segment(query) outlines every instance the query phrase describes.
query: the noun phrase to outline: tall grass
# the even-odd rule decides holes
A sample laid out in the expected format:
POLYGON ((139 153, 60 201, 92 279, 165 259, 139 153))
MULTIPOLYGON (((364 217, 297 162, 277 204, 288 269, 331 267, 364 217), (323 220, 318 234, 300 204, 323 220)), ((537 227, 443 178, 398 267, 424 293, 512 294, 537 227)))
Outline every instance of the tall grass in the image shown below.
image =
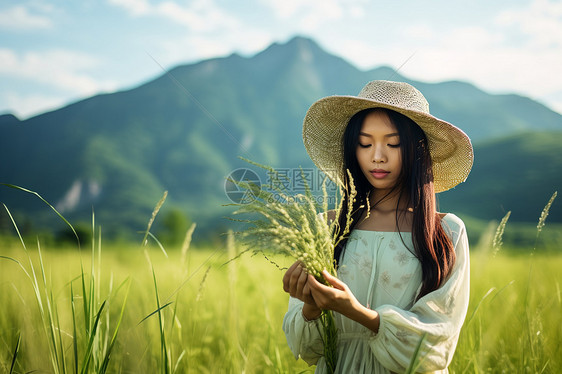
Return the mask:
MULTIPOLYGON (((101 230, 92 218, 93 237, 90 251, 48 248, 35 243, 32 250, 22 238, 19 245, 0 249, 0 372, 16 373, 33 372, 76 373, 157 373, 288 373, 313 372, 304 362, 294 360, 281 329, 281 322, 287 306, 287 297, 281 288, 282 273, 260 257, 245 256, 229 263, 241 250, 229 235, 216 248, 165 248, 144 231, 143 246, 117 247, 103 244, 101 230)), ((467 317, 450 370, 454 373, 506 372, 555 373, 562 372, 562 325, 560 321, 562 306, 561 284, 562 252, 558 246, 545 253, 539 251, 513 252, 504 245, 494 254, 491 235, 488 249, 471 252, 471 299, 467 317)), ((274 256, 273 260, 283 268, 292 260, 274 256)), ((14 222, 16 235, 20 232, 14 222)))
MULTIPOLYGON (((179 373, 234 373, 236 365, 248 373, 297 373, 309 369, 304 362, 294 360, 281 329, 281 322, 287 307, 287 298, 281 287, 282 271, 277 270, 260 257, 245 256, 232 263, 237 269, 233 284, 226 263, 229 258, 225 244, 219 251, 215 248, 191 248, 189 274, 196 274, 170 299, 175 303, 164 309, 166 322, 171 321, 173 307, 181 329, 176 326, 171 334, 167 334, 167 347, 173 350, 174 365, 183 349, 185 354, 175 370, 179 373), (231 328, 237 332, 236 344, 232 344, 231 328), (233 313, 236 317, 235 323, 228 325, 233 313)), ((545 372, 553 373, 562 372, 562 327, 560 323, 562 253, 537 253, 533 256, 534 268, 541 270, 533 272, 526 306, 525 296, 529 267, 529 254, 512 254, 505 246, 495 257, 489 252, 472 252, 471 257, 472 264, 471 298, 468 315, 451 368, 452 373, 497 372, 522 372, 521 364, 539 368, 546 366, 545 372), (530 325, 525 319, 526 308, 530 311, 530 325)), ((120 328, 111 354, 107 373, 156 373, 161 371, 160 332, 156 314, 139 324, 141 320, 156 309, 154 283, 143 254, 137 246, 123 247, 105 246, 102 255, 101 290, 108 290, 113 272, 114 284, 120 284, 129 276, 130 288, 120 328)), ((21 341, 14 369, 18 373, 40 370, 51 372, 48 341, 30 282, 14 261, 0 261, 0 372, 9 372, 19 334, 21 341)), ((76 252, 42 248, 44 264, 52 275, 53 295, 59 306, 60 320, 67 333, 72 330, 72 317, 70 312, 69 283, 80 274, 80 258, 76 252)), ((168 249, 168 259, 155 247, 152 257, 162 304, 185 280, 185 270, 180 264, 180 249, 168 249)), ((125 292, 123 287, 108 310, 112 321, 117 322, 125 292)), ((66 339, 67 371, 73 371, 72 344, 66 339)), ((2 253, 13 258, 21 257, 21 248, 2 249, 2 253)), ((34 264, 39 260, 36 249, 30 253, 34 264)), ((288 265, 285 259, 275 257, 280 266, 288 265)), ((77 312, 83 310, 81 303, 77 300, 77 312)))
POLYGON ((500 252, 502 238, 510 213, 509 211, 499 224, 492 242, 487 245, 492 251, 481 250, 471 255, 471 299, 468 316, 462 331, 455 359, 452 366, 452 371, 465 373, 494 372, 555 373, 562 372, 562 326, 560 322, 562 307, 562 299, 560 295, 561 274, 558 270, 562 264, 562 252, 559 247, 548 253, 537 256, 536 245, 550 208, 557 195, 556 191, 549 200, 539 218, 535 246, 527 252, 508 255, 500 252))
MULTIPOLYGON (((97 279, 101 278, 101 267, 95 265, 95 243, 92 243, 92 265, 90 273, 85 272, 80 258, 80 272, 78 276, 71 279, 66 283, 68 294, 67 305, 62 306, 56 295, 52 277, 53 273, 49 272, 44 260, 40 243, 37 243, 36 256, 32 256, 22 238, 21 243, 24 250, 27 264, 11 256, 1 256, 4 260, 9 260, 17 264, 21 273, 30 282, 37 305, 40 323, 47 339, 49 352, 50 370, 55 373, 84 373, 91 372, 102 373, 106 372, 111 354, 114 347, 126 303, 127 290, 117 319, 114 323, 109 312, 110 305, 116 298, 118 291, 128 283, 126 279, 114 290, 111 282, 107 295, 103 301, 99 292, 101 288, 97 279), (70 308, 71 319, 61 319, 61 313, 67 314, 70 308), (74 283, 80 283, 76 289, 74 283), (82 310, 79 317, 77 310, 82 310), (63 307, 69 308, 62 312, 63 307)), ((14 222, 15 230, 19 231, 14 222)))
POLYGON ((529 254, 512 255, 501 252, 494 258, 480 251, 471 255, 472 268, 471 297, 468 316, 463 328, 451 370, 460 373, 499 372, 557 373, 562 371, 562 351, 560 347, 562 340, 562 328, 560 321, 562 306, 559 290, 562 280, 558 270, 562 264, 562 255, 553 253, 533 256, 534 268, 540 268, 529 280, 529 254))
MULTIPOLYGON (((91 263, 91 270, 89 274, 85 271, 80 256, 80 272, 79 276, 69 281, 71 320, 72 328, 60 320, 60 306, 54 292, 51 276, 46 269, 39 240, 37 243, 38 266, 34 262, 20 231, 7 206, 3 204, 4 208, 11 220, 25 254, 27 265, 12 257, 6 256, 0 256, 1 258, 15 262, 31 284, 37 304, 42 327, 47 337, 49 350, 50 368, 54 373, 65 373, 69 372, 80 373, 105 373, 108 367, 110 357, 116 340, 126 303, 127 292, 118 319, 114 325, 108 311, 109 305, 114 300, 113 283, 111 283, 107 297, 101 301, 99 278, 101 280, 101 228, 99 232, 98 246, 92 234, 91 263), (81 302, 84 311, 78 319, 77 308, 81 302), (79 281, 78 293, 75 293, 74 282, 79 281), (72 353, 69 360, 68 344, 72 346, 72 353), (96 247, 98 251, 98 262, 96 267, 96 247)), ((74 228, 48 203, 39 194, 22 188, 23 191, 36 195, 47 204, 71 227, 72 231, 76 234, 74 228)), ((18 336, 18 341, 11 367, 12 372, 16 362, 20 341, 18 336)), ((92 213, 92 232, 95 233, 95 217, 92 213)), ((116 292, 128 282, 126 280, 117 287, 116 292)))

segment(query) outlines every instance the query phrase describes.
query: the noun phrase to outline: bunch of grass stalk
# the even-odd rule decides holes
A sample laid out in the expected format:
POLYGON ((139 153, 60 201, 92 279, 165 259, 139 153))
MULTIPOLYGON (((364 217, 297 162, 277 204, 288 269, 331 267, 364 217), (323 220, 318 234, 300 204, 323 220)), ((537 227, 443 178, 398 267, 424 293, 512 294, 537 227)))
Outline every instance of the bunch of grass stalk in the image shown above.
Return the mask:
MULTIPOLYGON (((270 253, 287 255, 301 262, 308 273, 312 275, 321 283, 329 285, 321 273, 325 269, 333 276, 337 276, 334 258, 334 249, 344 236, 348 235, 352 221, 352 207, 356 199, 357 192, 350 174, 350 185, 343 187, 349 189, 349 198, 345 201, 336 198, 336 218, 344 203, 349 207, 344 227, 340 227, 337 218, 330 222, 328 218, 328 195, 325 182, 322 187, 321 205, 317 203, 318 198, 314 196, 301 169, 301 175, 304 182, 304 194, 290 195, 284 179, 273 168, 250 161, 244 160, 269 172, 271 183, 263 188, 249 182, 230 180, 253 197, 250 202, 235 204, 238 208, 233 214, 251 214, 253 218, 245 220, 234 220, 250 224, 247 228, 237 233, 243 243, 247 245, 247 251, 266 255, 270 253)), ((324 347, 324 357, 329 372, 334 373, 337 362, 338 333, 332 311, 323 309, 320 318, 321 331, 324 347)), ((343 197, 341 185, 339 195, 343 197)))

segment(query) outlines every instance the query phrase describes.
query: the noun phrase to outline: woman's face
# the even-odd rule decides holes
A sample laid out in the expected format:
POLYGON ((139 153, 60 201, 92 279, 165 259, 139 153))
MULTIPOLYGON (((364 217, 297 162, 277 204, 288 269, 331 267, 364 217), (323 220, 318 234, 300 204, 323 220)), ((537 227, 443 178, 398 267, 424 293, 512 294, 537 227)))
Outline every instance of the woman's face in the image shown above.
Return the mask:
POLYGON ((379 192, 385 193, 390 191, 396 184, 399 178, 402 166, 402 158, 400 146, 400 140, 397 129, 392 123, 386 113, 380 111, 376 111, 368 114, 365 118, 362 125, 359 137, 359 143, 356 150, 356 156, 360 167, 363 173, 372 186, 379 192))

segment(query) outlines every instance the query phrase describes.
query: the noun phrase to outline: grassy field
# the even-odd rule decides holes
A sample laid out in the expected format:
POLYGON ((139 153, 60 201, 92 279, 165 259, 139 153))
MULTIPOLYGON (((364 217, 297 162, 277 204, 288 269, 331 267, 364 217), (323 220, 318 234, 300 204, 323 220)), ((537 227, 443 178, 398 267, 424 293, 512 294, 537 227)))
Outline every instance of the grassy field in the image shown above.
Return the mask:
MULTIPOLYGON (((181 373, 280 373, 313 372, 304 362, 295 360, 288 348, 281 327, 288 297, 281 289, 282 272, 262 257, 245 255, 235 261, 228 262, 236 253, 235 245, 227 245, 225 236, 225 244, 213 248, 169 249, 167 257, 157 245, 100 248, 99 243, 81 250, 44 248, 38 251, 36 242, 26 250, 19 244, 2 244, 0 252, 0 349, 0 372, 42 372, 181 373)), ((496 254, 481 248, 471 253, 471 302, 456 354, 450 369, 455 373, 499 372, 562 373, 562 305, 560 288, 562 283, 562 250, 553 247, 550 252, 510 254, 505 248, 496 254)), ((285 266, 289 260, 277 258, 276 262, 285 266)))

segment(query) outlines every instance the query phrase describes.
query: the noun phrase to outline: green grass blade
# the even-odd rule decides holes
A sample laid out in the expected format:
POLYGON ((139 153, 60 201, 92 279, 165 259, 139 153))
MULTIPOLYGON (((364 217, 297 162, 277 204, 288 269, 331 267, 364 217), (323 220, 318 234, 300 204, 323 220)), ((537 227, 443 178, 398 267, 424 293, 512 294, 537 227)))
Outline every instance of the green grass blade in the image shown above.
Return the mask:
POLYGON ((24 249, 27 250, 25 243, 22 237, 18 227, 12 215, 7 206, 3 203, 3 205, 11 221, 13 226, 15 229, 19 239, 24 249))
POLYGON ((168 348, 167 348, 165 332, 164 327, 164 323, 160 305, 159 295, 155 273, 154 268, 152 268, 153 279, 155 290, 155 295, 157 307, 160 333, 161 351, 161 356, 163 361, 162 364, 161 371, 165 373, 169 373, 168 364, 168 348))
POLYGON ((53 210, 70 228, 74 234, 76 238, 79 249, 80 247, 80 240, 78 235, 74 228, 66 219, 62 214, 58 212, 54 206, 53 206, 38 193, 22 187, 16 185, 4 183, 0 183, 0 185, 4 185, 4 186, 22 191, 36 196, 53 210))
MULTIPOLYGON (((59 345, 57 340, 57 336, 60 336, 60 325, 56 326, 56 310, 55 312, 56 304, 52 304, 52 292, 48 292, 49 288, 46 278, 46 274, 41 249, 38 242, 38 254, 44 293, 46 304, 46 315, 43 315, 43 319, 47 326, 47 333, 51 342, 50 349, 51 347, 51 359, 54 364, 54 369, 56 373, 65 372, 64 361, 61 357, 65 352, 59 352, 59 345), (56 333, 58 328, 59 334, 56 333)), ((32 273, 36 273, 34 269, 32 273)))
POLYGON ((141 320, 138 324, 139 325, 147 319, 153 315, 157 313, 161 313, 159 312, 173 303, 172 301, 158 307, 155 311, 152 312, 141 320))
POLYGON ((222 251, 222 247, 217 247, 206 259, 203 263, 202 263, 183 281, 168 297, 165 301, 166 302, 167 302, 183 288, 199 271, 203 269, 203 267, 209 263, 214 257, 222 251))
POLYGON ((423 361, 423 357, 420 361, 419 357, 421 353, 421 348, 423 344, 427 338, 427 333, 424 333, 421 337, 414 352, 413 356, 411 360, 408 368, 405 373, 406 374, 410 374, 415 373, 423 361))
POLYGON ((131 282, 128 276, 117 289, 118 291, 126 282, 128 285, 127 290, 125 294, 124 300, 122 305, 119 317, 111 340, 102 363, 99 373, 105 373, 108 367, 111 354, 115 343, 117 338, 118 332, 120 328, 128 298, 130 287, 131 282))
POLYGON ((63 345, 63 341, 61 333, 62 330, 57 306, 51 289, 50 293, 51 303, 53 306, 53 311, 54 321, 56 321, 55 328, 57 332, 58 342, 58 350, 60 353, 60 360, 63 374, 66 374, 66 364, 65 351, 63 345))
POLYGON ((146 228, 145 234, 143 238, 142 243, 143 246, 147 244, 147 242, 146 241, 153 223, 158 213, 165 201, 167 197, 168 191, 165 191, 162 197, 158 202, 155 207, 153 211, 150 219, 147 225, 147 230, 146 228))
POLYGON ((494 286, 487 291, 485 295, 481 298, 471 314, 471 315, 467 320, 465 323, 465 327, 466 326, 470 325, 471 322, 475 316, 481 305, 486 298, 492 294, 492 292, 496 290, 496 289, 494 286))
POLYGON ((83 304, 83 310, 85 323, 86 333, 88 337, 90 334, 92 317, 91 319, 91 301, 88 295, 86 285, 85 274, 82 263, 81 261, 80 266, 81 275, 80 273, 81 280, 83 304))
POLYGON ((176 373, 178 369, 180 363, 184 356, 185 356, 186 352, 184 349, 178 358, 174 367, 173 372, 174 373, 176 373))
POLYGON ((11 257, 0 255, 0 259, 1 258, 12 261, 19 265, 24 271, 25 272, 27 273, 26 269, 25 269, 19 261, 11 257))
POLYGON ((17 341, 15 346, 12 360, 9 373, 12 374, 14 370, 18 355, 21 341, 21 334, 18 333, 18 336, 17 341))
POLYGON ((168 257, 168 256, 167 252, 164 247, 161 243, 151 232, 147 232, 147 235, 151 237, 156 243, 159 247, 165 256, 167 259, 168 257))
POLYGON ((177 309, 179 305, 178 298, 179 300, 179 295, 177 295, 175 300, 172 314, 171 319, 172 322, 170 323, 169 334, 171 337, 172 335, 175 324, 174 321, 176 321, 177 317, 177 309))
POLYGON ((0 255, 0 259, 4 259, 15 262, 20 268, 24 273, 29 280, 30 280, 35 292, 35 288, 33 282, 33 278, 29 273, 25 267, 17 260, 11 257, 0 255))
POLYGON ((85 354, 85 356, 81 372, 83 374, 87 373, 90 363, 92 355, 93 346, 95 338, 97 335, 97 330, 102 312, 105 306, 106 301, 104 301, 97 312, 93 327, 89 337, 88 344, 85 354))
POLYGON ((95 305, 99 305, 99 301, 97 298, 96 289, 97 289, 95 283, 96 279, 95 266, 95 216, 92 210, 92 231, 91 264, 91 268, 89 282, 89 289, 90 311, 91 315, 93 315, 94 311, 93 309, 95 305))
POLYGON ((78 373, 78 338, 76 324, 76 316, 74 296, 72 283, 70 284, 71 292, 71 306, 73 330, 73 342, 74 364, 74 373, 78 373))

